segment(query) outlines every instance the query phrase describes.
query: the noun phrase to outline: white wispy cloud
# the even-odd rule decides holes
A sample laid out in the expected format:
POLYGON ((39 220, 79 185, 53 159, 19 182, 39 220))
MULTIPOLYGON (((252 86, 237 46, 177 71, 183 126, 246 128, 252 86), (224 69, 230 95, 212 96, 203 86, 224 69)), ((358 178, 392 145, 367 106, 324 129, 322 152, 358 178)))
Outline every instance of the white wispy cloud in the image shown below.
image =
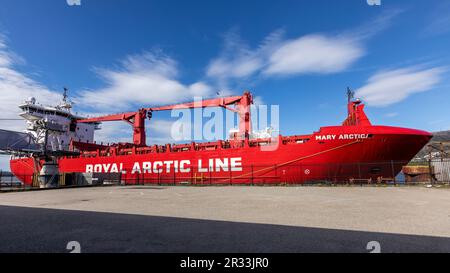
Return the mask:
POLYGON ((10 169, 9 164, 10 160, 10 156, 4 155, 0 155, 0 171, 9 171, 10 169))
POLYGON ((146 52, 142 54, 129 56, 121 62, 119 69, 96 69, 97 74, 104 80, 106 86, 98 89, 82 90, 79 94, 78 102, 87 106, 91 105, 97 109, 116 109, 116 111, 130 108, 135 105, 154 105, 172 103, 178 102, 196 96, 210 96, 212 89, 207 83, 200 81, 195 82, 191 84, 184 84, 177 80, 178 73, 177 64, 173 59, 167 56, 150 52, 146 52))
POLYGON ((389 70, 378 72, 369 78, 366 85, 360 88, 356 92, 356 96, 363 98, 370 106, 387 106, 401 101, 415 93, 424 92, 433 89, 442 79, 442 74, 446 71, 446 67, 422 68, 419 66, 413 66, 404 68, 389 70))
MULTIPOLYGON (((43 104, 51 104, 60 99, 60 94, 51 90, 44 85, 34 80, 25 73, 19 71, 18 67, 23 64, 24 64, 25 60, 8 48, 5 36, 0 35, 0 111, 3 119, 16 119, 21 110, 17 106, 29 97, 36 97, 37 100, 43 104)), ((0 123, 1 128, 12 130, 23 130, 24 126, 24 121, 2 120, 0 123)))
POLYGON ((211 60, 206 71, 208 77, 215 79, 222 85, 226 86, 229 80, 249 78, 256 75, 271 76, 286 76, 302 74, 325 74, 341 72, 347 69, 366 53, 365 42, 370 38, 389 26, 393 18, 401 12, 400 10, 390 10, 356 28, 336 34, 315 33, 289 39, 284 38, 284 31, 278 30, 270 34, 255 48, 248 46, 239 36, 234 29, 225 35, 224 50, 219 56, 211 60))
POLYGON ((216 80, 218 85, 223 89, 229 88, 229 83, 235 81, 253 77, 259 75, 266 77, 281 76, 315 73, 319 74, 336 73, 344 70, 365 54, 365 51, 359 40, 350 37, 338 36, 330 36, 323 34, 315 34, 307 35, 294 39, 283 39, 283 32, 279 30, 269 35, 257 48, 252 49, 243 42, 238 37, 236 33, 228 34, 225 40, 225 50, 216 58, 212 60, 207 67, 206 74, 210 79, 216 80))
MULTIPOLYGON (((9 119, 17 119, 20 112, 18 105, 29 97, 35 97, 41 102, 45 104, 51 103, 59 98, 59 95, 42 84, 34 80, 24 73, 19 71, 17 68, 25 63, 24 59, 14 52, 9 49, 7 44, 7 40, 4 35, 0 34, 0 112, 4 120, 0 120, 0 128, 10 130, 23 131, 25 124, 23 120, 6 120, 9 119)), ((0 170, 6 171, 9 170, 9 156, 0 156, 0 170)))
POLYGON ((398 113, 396 112, 393 112, 385 114, 385 117, 391 118, 399 116, 398 115, 398 113))
POLYGON ((100 125, 101 129, 95 132, 95 141, 98 143, 111 143, 128 142, 128 143, 132 142, 132 126, 122 121, 116 121, 114 122, 105 122, 100 125))
POLYGON ((324 74, 340 72, 347 68, 364 54, 364 50, 358 40, 347 37, 330 37, 323 35, 316 34, 314 35, 309 35, 285 42, 269 56, 269 61, 267 67, 264 71, 265 74, 274 75, 286 75, 312 73, 324 74))
POLYGON ((261 70, 267 63, 267 59, 276 48, 278 47, 282 40, 283 30, 277 30, 269 35, 254 49, 250 48, 244 41, 243 42, 234 28, 226 34, 224 39, 225 41, 223 50, 219 56, 211 61, 207 68, 206 72, 207 76, 221 80, 225 80, 229 78, 239 78, 248 77, 261 70))
POLYGON ((175 143, 182 139, 183 135, 183 130, 191 131, 192 123, 190 122, 182 123, 170 120, 160 119, 156 119, 149 121, 148 127, 147 144, 149 145, 158 144, 175 143))

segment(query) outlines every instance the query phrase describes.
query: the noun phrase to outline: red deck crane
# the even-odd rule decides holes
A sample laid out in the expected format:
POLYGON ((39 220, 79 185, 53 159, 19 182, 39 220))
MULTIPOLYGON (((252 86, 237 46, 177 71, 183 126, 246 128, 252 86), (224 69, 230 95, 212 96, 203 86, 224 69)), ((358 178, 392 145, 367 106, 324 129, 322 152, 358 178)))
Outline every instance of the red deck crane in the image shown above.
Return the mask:
POLYGON ((250 92, 246 91, 242 96, 232 96, 220 98, 201 100, 192 102, 149 108, 142 108, 135 112, 108 115, 78 120, 77 122, 83 123, 113 121, 124 121, 132 125, 133 131, 133 143, 138 146, 146 146, 145 119, 147 118, 151 119, 153 111, 161 111, 177 109, 188 109, 212 107, 221 107, 234 112, 238 114, 239 118, 239 132, 236 138, 242 140, 248 140, 251 132, 251 127, 250 106, 253 102, 253 98, 250 92), (228 107, 233 104, 235 108, 228 107))

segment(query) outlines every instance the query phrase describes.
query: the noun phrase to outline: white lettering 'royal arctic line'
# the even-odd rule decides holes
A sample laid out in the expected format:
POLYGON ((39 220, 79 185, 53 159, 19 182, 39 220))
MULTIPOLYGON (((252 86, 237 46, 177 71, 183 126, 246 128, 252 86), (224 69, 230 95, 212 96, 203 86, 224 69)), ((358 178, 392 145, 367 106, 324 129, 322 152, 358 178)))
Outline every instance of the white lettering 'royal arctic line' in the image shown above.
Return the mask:
MULTIPOLYGON (((169 160, 167 161, 156 161, 152 162, 148 161, 140 162, 134 162, 131 169, 131 174, 140 173, 169 173, 173 172, 178 173, 188 173, 196 166, 191 166, 191 160, 169 160)), ((212 172, 231 171, 235 172, 242 171, 242 157, 235 157, 233 158, 210 158, 205 163, 202 159, 198 159, 196 168, 199 173, 212 172)), ((123 167, 123 163, 108 163, 104 164, 86 164, 86 173, 120 173, 118 172, 126 173, 123 167)))

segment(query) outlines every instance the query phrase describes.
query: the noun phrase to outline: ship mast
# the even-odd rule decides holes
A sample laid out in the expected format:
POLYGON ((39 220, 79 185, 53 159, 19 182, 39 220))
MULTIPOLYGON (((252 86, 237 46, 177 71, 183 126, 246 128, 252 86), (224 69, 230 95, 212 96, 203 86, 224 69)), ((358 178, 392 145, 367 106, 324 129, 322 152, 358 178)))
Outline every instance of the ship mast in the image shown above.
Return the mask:
POLYGON ((63 87, 63 94, 62 103, 56 108, 63 109, 64 109, 70 112, 70 111, 72 107, 72 103, 68 98, 68 89, 67 87, 63 87))
POLYGON ((354 97, 354 93, 355 95, 354 91, 351 90, 350 87, 347 87, 347 94, 348 102, 349 104, 354 97))

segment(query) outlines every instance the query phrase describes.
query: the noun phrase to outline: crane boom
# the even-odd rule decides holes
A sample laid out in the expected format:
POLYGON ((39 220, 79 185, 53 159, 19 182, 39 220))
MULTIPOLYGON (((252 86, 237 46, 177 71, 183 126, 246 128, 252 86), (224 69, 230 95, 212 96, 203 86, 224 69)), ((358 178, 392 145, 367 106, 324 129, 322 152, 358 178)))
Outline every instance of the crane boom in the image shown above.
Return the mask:
POLYGON ((221 98, 202 100, 186 103, 177 104, 158 107, 149 108, 149 110, 154 111, 158 111, 178 109, 191 109, 195 108, 218 107, 223 107, 231 110, 235 110, 234 109, 225 107, 228 105, 234 104, 238 102, 242 99, 242 96, 235 96, 231 97, 221 98))
POLYGON ((146 142, 145 121, 147 113, 147 109, 140 109, 136 112, 132 112, 108 115, 90 118, 79 120, 76 122, 83 123, 99 122, 112 121, 124 121, 132 125, 133 129, 133 143, 139 146, 145 146, 146 142))
POLYGON ((101 116, 79 120, 76 122, 84 123, 114 121, 124 121, 132 125, 133 129, 133 143, 138 146, 145 146, 146 144, 145 121, 146 117, 151 118, 151 113, 155 111, 161 111, 179 109, 188 109, 212 107, 222 107, 228 110, 235 112, 239 115, 239 134, 236 138, 241 140, 248 139, 251 131, 250 106, 253 102, 252 94, 247 91, 241 96, 232 96, 228 97, 202 100, 186 103, 176 104, 150 108, 144 108, 140 109, 136 112, 131 112, 101 116), (235 108, 228 107, 235 104, 235 108))

